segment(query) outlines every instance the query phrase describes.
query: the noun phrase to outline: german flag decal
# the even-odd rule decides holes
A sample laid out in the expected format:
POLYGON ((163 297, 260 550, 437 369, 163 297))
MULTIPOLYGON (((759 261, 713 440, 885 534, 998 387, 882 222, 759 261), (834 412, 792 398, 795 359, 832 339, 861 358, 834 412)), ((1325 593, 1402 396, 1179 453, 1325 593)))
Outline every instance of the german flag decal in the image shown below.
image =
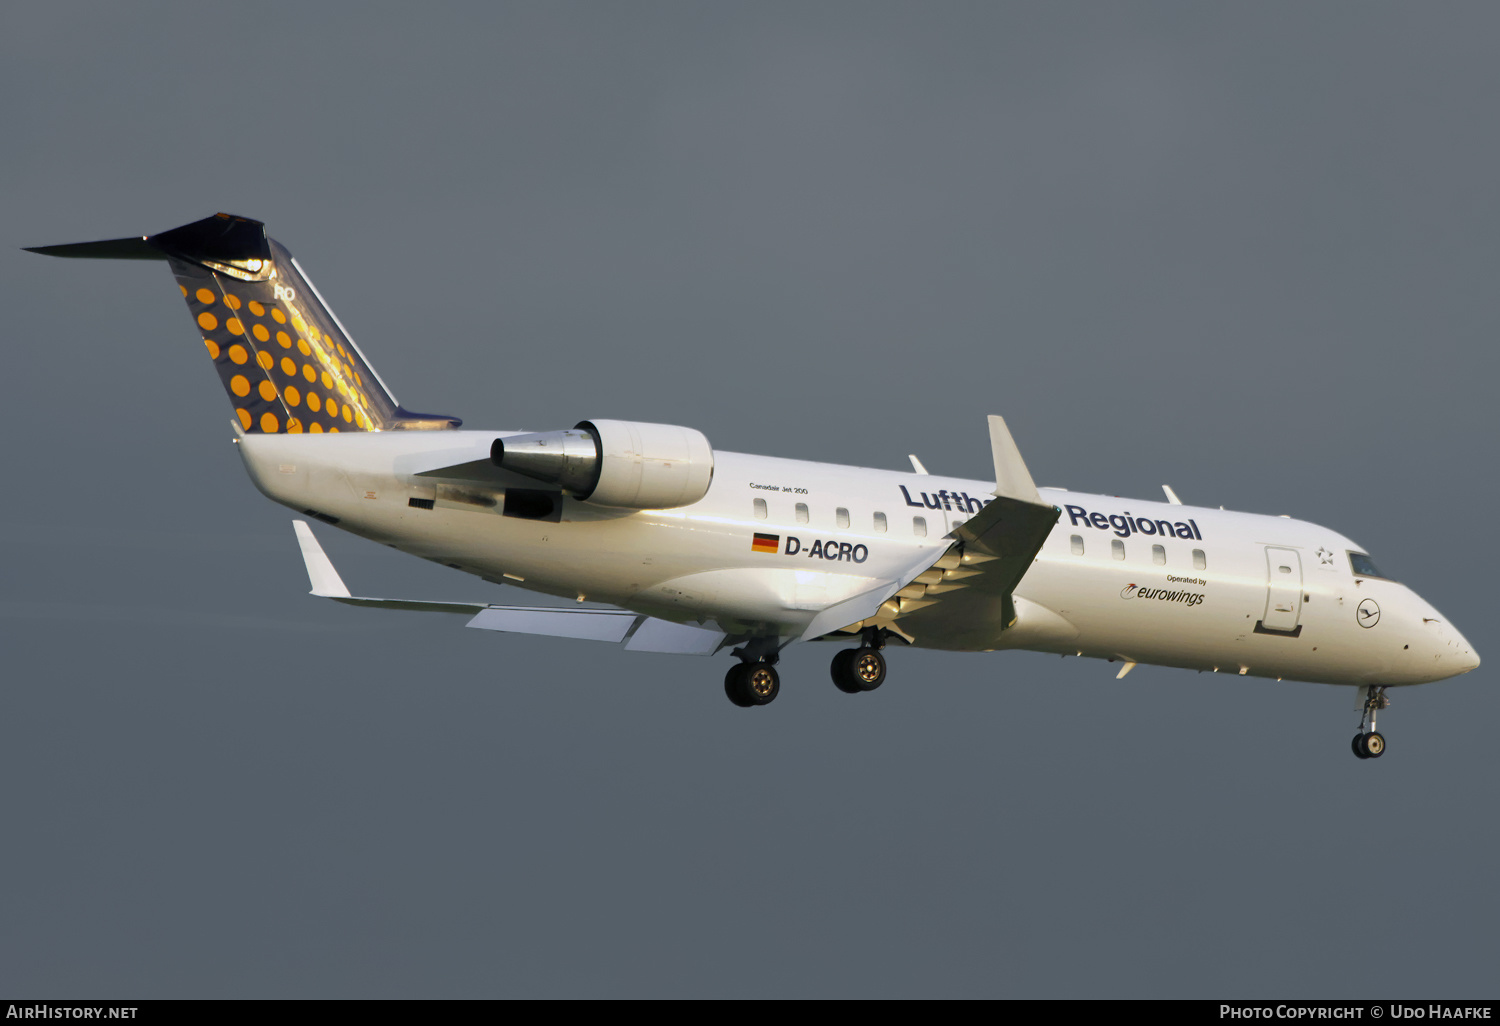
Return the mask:
POLYGON ((753 536, 752 551, 761 553, 776 554, 779 550, 781 536, 757 533, 753 536))

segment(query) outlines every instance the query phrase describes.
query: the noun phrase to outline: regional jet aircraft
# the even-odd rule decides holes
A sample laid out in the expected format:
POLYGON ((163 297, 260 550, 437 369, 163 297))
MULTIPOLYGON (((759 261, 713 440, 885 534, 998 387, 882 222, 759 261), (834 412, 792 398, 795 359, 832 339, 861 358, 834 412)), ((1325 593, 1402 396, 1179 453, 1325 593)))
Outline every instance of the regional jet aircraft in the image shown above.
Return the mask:
POLYGON ((908 473, 715 451, 702 433, 689 427, 593 418, 568 429, 534 433, 462 430, 457 417, 412 413, 400 405, 287 250, 252 219, 220 214, 156 235, 33 249, 50 256, 166 260, 234 411, 233 433, 250 478, 265 495, 309 518, 485 579, 566 599, 572 605, 516 606, 352 596, 303 518, 292 521, 315 595, 356 606, 462 614, 473 628, 612 642, 634 651, 733 656, 723 688, 736 707, 765 706, 779 695, 778 657, 793 642, 846 641, 830 662, 833 684, 850 695, 873 691, 885 681, 887 645, 966 650, 1022 649, 1116 661, 1121 678, 1139 663, 1358 687, 1360 725, 1351 747, 1361 760, 1381 756, 1386 745, 1375 724, 1389 687, 1441 680, 1477 668, 1480 660, 1464 637, 1424 599, 1384 574, 1358 544, 1327 527, 1287 518, 1185 506, 1165 487, 1165 503, 1037 488, 1002 418, 989 417, 994 479, 975 480, 929 475, 914 456, 908 473))

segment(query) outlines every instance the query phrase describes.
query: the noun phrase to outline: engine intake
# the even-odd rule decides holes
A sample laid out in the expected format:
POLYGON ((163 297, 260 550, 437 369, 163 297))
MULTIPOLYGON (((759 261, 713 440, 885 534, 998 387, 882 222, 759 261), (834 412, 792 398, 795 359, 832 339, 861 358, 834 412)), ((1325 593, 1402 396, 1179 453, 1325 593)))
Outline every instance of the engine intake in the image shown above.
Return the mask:
POLYGON ((705 496, 711 482, 714 462, 712 448, 702 432, 680 426, 609 420, 581 421, 573 430, 517 435, 495 440, 491 450, 491 462, 500 467, 556 486, 593 505, 637 509, 664 509, 693 504, 705 496))

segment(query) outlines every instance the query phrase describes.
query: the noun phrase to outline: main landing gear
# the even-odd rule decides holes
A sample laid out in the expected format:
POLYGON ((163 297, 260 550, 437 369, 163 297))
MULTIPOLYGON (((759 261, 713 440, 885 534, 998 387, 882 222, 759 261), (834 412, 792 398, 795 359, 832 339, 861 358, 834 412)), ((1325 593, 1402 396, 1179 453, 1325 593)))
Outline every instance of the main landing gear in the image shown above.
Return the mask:
POLYGON ((1354 755, 1361 760, 1381 757, 1385 750, 1385 740, 1381 734, 1376 731, 1376 715, 1379 710, 1389 706, 1390 701, 1385 694, 1386 688, 1382 686, 1363 689, 1365 697, 1359 731, 1352 740, 1351 745, 1354 755), (1365 730, 1367 722, 1369 729, 1365 730))
MULTIPOLYGON (((750 643, 732 652, 740 661, 731 667, 725 675, 724 686, 726 696, 735 705, 742 708, 767 705, 777 697, 780 687, 776 664, 779 658, 774 639, 753 639, 750 643)), ((839 651, 833 658, 831 668, 832 681, 841 691, 851 694, 876 690, 886 678, 886 662, 882 652, 885 639, 881 629, 867 628, 861 634, 861 647, 839 651)))
POLYGON ((881 650, 884 643, 879 631, 872 628, 864 631, 862 647, 842 650, 834 656, 830 669, 833 682, 840 691, 850 694, 876 690, 886 677, 886 663, 881 650))
POLYGON ((743 662, 733 665, 725 675, 725 694, 734 705, 744 708, 767 705, 776 698, 779 692, 779 675, 771 662, 763 661, 743 662))

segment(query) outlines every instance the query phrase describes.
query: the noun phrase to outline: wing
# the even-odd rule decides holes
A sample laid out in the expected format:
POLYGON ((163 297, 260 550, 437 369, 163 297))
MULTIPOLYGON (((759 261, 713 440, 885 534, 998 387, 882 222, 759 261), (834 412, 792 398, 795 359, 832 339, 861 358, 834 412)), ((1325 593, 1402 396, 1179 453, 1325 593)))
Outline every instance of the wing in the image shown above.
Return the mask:
POLYGON ((897 592, 872 623, 879 623, 933 647, 990 648, 1000 633, 1017 621, 1013 594, 1061 514, 1055 506, 1043 502, 1003 418, 990 415, 989 426, 996 481, 995 498, 953 532, 954 546, 897 592))
MULTIPOLYGON (((994 499, 977 515, 958 527, 955 533, 966 557, 987 556, 977 585, 1009 597, 1032 563, 1060 515, 1060 509, 1042 501, 1022 458, 1002 418, 990 415, 989 424, 997 484, 994 499)), ((980 565, 981 561, 970 559, 970 565, 980 565)), ((1010 616, 1004 623, 1009 626, 1014 617, 1010 616)))
POLYGON ((621 643, 630 651, 708 655, 718 650, 729 638, 717 629, 676 623, 617 608, 586 608, 499 606, 487 603, 447 602, 352 596, 306 522, 294 519, 293 523, 311 585, 311 594, 350 605, 388 609, 466 614, 472 617, 466 626, 485 630, 621 643))

